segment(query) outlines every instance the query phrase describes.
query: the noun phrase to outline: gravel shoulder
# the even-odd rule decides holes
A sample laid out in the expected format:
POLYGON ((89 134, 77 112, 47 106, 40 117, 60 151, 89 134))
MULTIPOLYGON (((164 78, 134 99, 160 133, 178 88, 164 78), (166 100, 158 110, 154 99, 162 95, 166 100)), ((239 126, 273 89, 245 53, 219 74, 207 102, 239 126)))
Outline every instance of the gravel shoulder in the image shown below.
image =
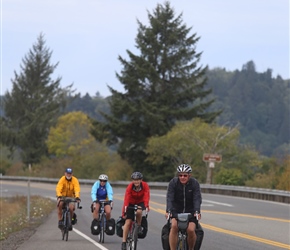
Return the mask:
POLYGON ((27 227, 21 230, 10 234, 7 239, 1 241, 0 244, 2 250, 16 250, 36 232, 38 227, 43 223, 45 223, 49 216, 49 215, 44 218, 39 219, 39 220, 32 223, 30 223, 29 227, 27 227))

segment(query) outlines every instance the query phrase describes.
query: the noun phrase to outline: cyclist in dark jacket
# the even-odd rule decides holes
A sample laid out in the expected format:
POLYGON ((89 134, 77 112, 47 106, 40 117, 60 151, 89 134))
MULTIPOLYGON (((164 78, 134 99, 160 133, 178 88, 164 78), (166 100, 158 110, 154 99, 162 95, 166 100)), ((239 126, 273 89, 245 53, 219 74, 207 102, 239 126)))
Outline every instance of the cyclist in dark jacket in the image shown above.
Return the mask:
MULTIPOLYGON (((167 191, 166 202, 166 218, 170 212, 172 217, 171 224, 171 228, 169 238, 170 249, 176 249, 178 236, 178 229, 176 217, 177 213, 191 213, 193 216, 197 211, 199 220, 201 217, 200 208, 202 201, 200 186, 197 180, 191 177, 192 168, 187 164, 183 164, 177 167, 178 177, 174 177, 169 183, 167 191)), ((194 215, 193 217, 190 218, 188 227, 187 229, 189 250, 193 250, 195 245, 196 237, 195 231, 197 223, 197 219, 194 215)))

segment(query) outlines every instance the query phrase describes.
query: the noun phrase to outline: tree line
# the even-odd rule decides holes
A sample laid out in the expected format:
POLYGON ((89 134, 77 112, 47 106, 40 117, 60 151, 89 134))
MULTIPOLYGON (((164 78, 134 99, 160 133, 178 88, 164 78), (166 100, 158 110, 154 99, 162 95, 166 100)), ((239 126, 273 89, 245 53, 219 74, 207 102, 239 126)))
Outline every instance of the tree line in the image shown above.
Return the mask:
MULTIPOLYGON (((30 51, 23 59, 20 74, 15 72, 12 91, 5 94, 1 102, 2 113, 1 122, 2 133, 1 140, 2 147, 8 148, 15 158, 17 154, 25 166, 33 166, 33 174, 40 174, 41 169, 46 169, 41 174, 52 175, 61 174, 65 166, 74 166, 79 177, 88 178, 96 178, 102 172, 109 172, 112 179, 127 179, 131 171, 141 171, 148 181, 166 181, 175 173, 176 165, 185 162, 193 166, 195 176, 203 182, 242 185, 251 185, 257 182, 257 177, 265 179, 271 171, 275 172, 275 178, 270 182, 271 188, 285 187, 283 176, 290 171, 286 159, 288 153, 283 146, 289 144, 289 126, 287 103, 289 96, 289 81, 285 81, 280 77, 272 78, 271 71, 260 74, 255 71, 253 62, 247 63, 241 71, 230 72, 220 69, 211 70, 198 64, 203 53, 197 51, 197 44, 200 38, 183 23, 182 14, 176 15, 169 2, 156 6, 152 13, 148 12, 148 27, 138 20, 138 29, 135 41, 140 54, 135 54, 127 50, 128 59, 118 56, 123 69, 116 76, 125 89, 124 94, 108 86, 112 96, 103 99, 99 94, 92 97, 88 94, 83 97, 72 90, 72 85, 60 88, 61 77, 52 81, 51 75, 58 64, 51 64, 50 59, 52 51, 46 47, 43 34, 40 35, 30 51), (209 178, 212 170, 202 162, 202 153, 222 153, 224 161, 215 168, 214 178, 209 178), (270 154, 273 145, 281 157, 272 161, 263 159, 261 153, 270 154), (262 140, 266 139, 268 143, 257 143, 257 139, 262 140), (267 97, 280 98, 271 102, 267 97), (276 107, 282 112, 275 112, 276 107)), ((3 162, 7 171, 15 167, 3 162)))

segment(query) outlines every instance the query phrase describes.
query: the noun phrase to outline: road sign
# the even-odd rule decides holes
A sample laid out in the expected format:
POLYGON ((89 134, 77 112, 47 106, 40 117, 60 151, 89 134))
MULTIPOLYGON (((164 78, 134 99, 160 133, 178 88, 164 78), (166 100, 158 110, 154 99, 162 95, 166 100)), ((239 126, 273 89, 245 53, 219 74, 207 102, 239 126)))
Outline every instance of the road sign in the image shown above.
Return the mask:
POLYGON ((217 154, 204 154, 203 157, 203 161, 206 162, 221 162, 222 160, 222 156, 217 154))

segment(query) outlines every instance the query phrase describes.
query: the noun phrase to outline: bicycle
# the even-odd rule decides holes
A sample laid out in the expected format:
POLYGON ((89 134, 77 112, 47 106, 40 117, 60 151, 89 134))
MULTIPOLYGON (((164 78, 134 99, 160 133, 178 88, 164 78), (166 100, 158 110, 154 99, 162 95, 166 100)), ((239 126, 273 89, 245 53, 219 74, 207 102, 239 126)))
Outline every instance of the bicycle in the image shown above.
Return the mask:
MULTIPOLYGON (((178 231, 178 235, 177 250, 188 250, 187 233, 187 228, 189 223, 189 219, 192 218, 193 215, 190 213, 178 213, 177 216, 178 231)), ((194 216, 198 219, 198 213, 196 212, 194 216)), ((198 224, 197 222, 197 226, 198 228, 198 224)))
MULTIPOLYGON (((138 234, 138 232, 139 234, 136 220, 137 214, 137 210, 142 210, 142 208, 137 205, 134 205, 134 207, 129 207, 126 209, 134 209, 134 219, 131 224, 130 227, 126 242, 126 246, 127 250, 137 250, 138 234)), ((146 213, 146 219, 148 215, 148 214, 147 210, 146 213)))
POLYGON ((76 202, 78 203, 77 206, 78 209, 82 209, 82 208, 75 198, 71 197, 62 197, 58 202, 63 201, 62 214, 62 219, 63 225, 61 229, 62 236, 62 240, 64 240, 68 241, 68 237, 69 233, 72 229, 72 225, 71 216, 69 208, 69 203, 73 202, 76 203, 76 202))
POLYGON ((110 202, 106 200, 101 200, 97 202, 101 203, 100 204, 99 212, 99 216, 98 219, 100 228, 100 232, 98 236, 99 237, 99 241, 100 243, 104 243, 104 240, 106 228, 106 219, 105 206, 106 204, 110 204, 110 202))

